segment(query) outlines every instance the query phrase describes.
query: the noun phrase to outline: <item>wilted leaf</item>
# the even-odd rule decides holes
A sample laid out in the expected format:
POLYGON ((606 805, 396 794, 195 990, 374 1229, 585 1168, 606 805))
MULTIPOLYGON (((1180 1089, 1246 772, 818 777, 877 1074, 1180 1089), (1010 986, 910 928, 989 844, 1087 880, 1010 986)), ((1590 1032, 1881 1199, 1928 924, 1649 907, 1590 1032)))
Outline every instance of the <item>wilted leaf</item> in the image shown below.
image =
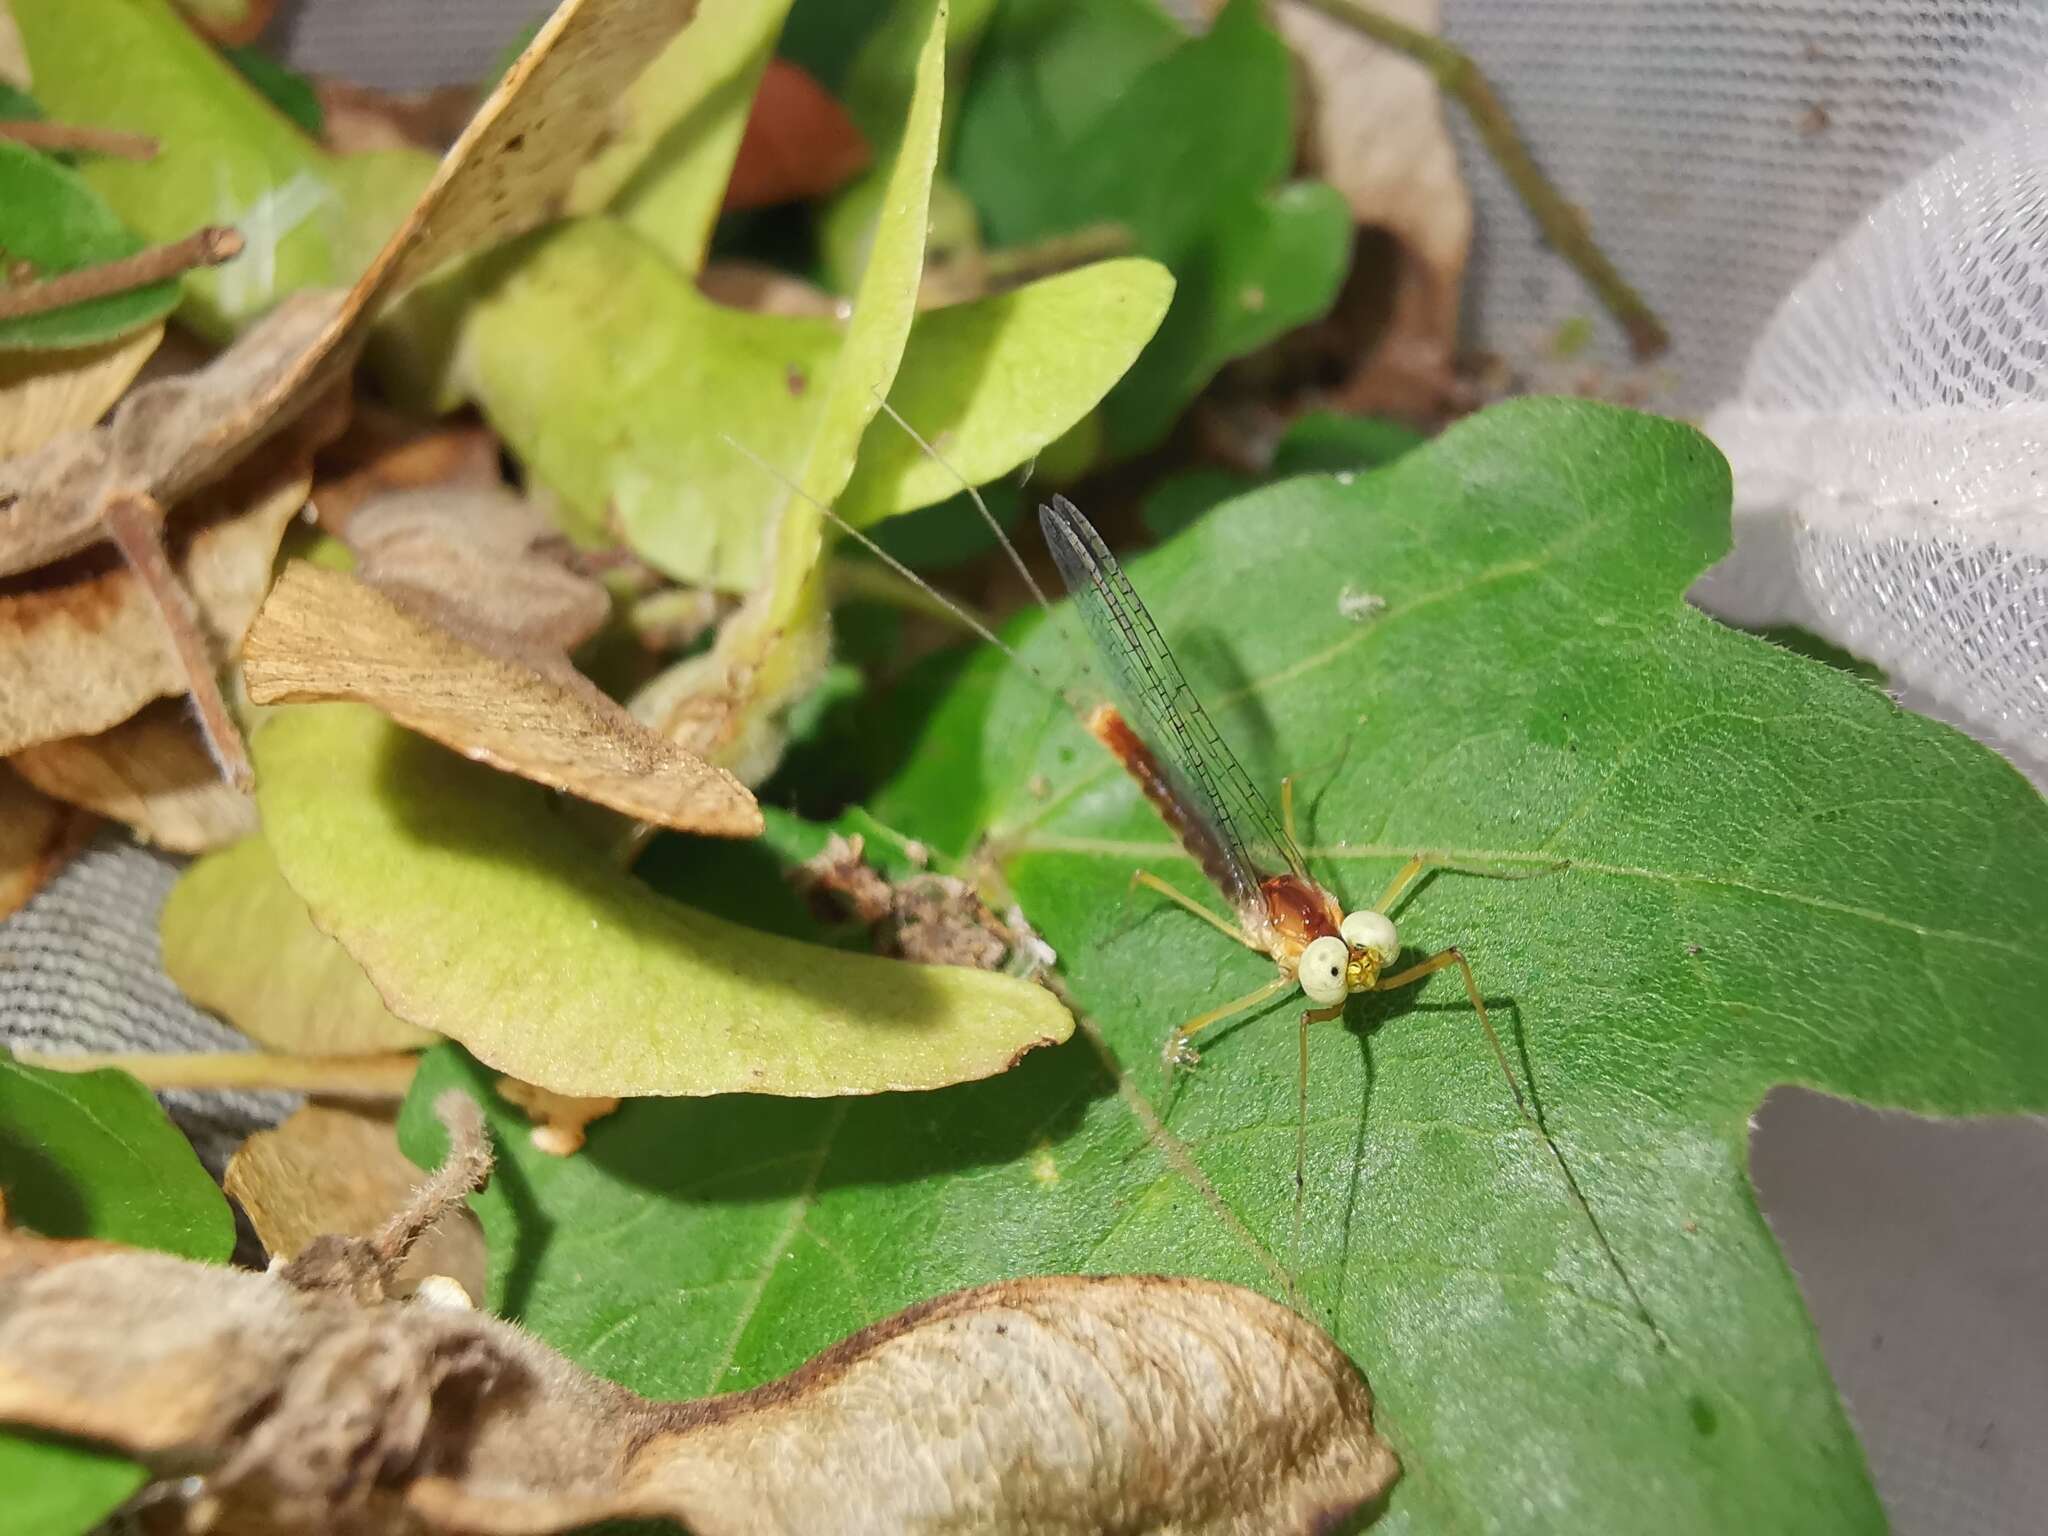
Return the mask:
POLYGON ((304 1055, 355 1055, 408 1049, 433 1042, 437 1035, 393 1016, 348 952, 314 926, 301 899, 285 883, 263 839, 252 835, 234 846, 199 859, 177 880, 158 916, 164 971, 195 1004, 216 1013, 256 1042, 272 1050, 304 1055))
POLYGON ((21 750, 10 760, 18 773, 44 793, 130 827, 143 840, 177 853, 200 853, 254 833, 257 821, 252 799, 223 781, 182 701, 159 700, 123 722, 97 735, 53 741, 21 750))
POLYGON ((30 452, 55 437, 91 426, 119 399, 160 344, 163 326, 154 324, 118 340, 87 348, 0 355, 0 461, 30 452))
MULTIPOLYGON (((223 1182, 274 1260, 293 1260, 315 1239, 329 1233, 370 1239, 407 1201, 423 1175, 398 1147, 392 1114, 363 1108, 314 1103, 300 1108, 276 1128, 251 1135, 230 1159, 223 1182)), ((486 1277, 486 1255, 480 1228, 467 1210, 456 1210, 418 1240, 395 1271, 393 1294, 410 1295, 425 1276, 440 1275, 454 1279, 471 1297, 482 1295, 486 1277)))
POLYGON ((1002 1071, 1030 1047, 1066 1038, 1072 1022, 1046 990, 999 975, 850 955, 750 931, 660 898, 605 866, 589 844, 534 787, 461 761, 354 708, 320 705, 286 711, 258 733, 259 797, 267 837, 284 874, 322 928, 341 940, 398 1015, 458 1038, 505 1073, 569 1094, 854 1094, 927 1087, 1002 1071))
POLYGON ((66 864, 90 836, 97 822, 91 814, 43 795, 0 764, 0 920, 19 910, 66 864))
POLYGON ((652 823, 722 836, 755 836, 762 825, 753 798, 739 781, 646 729, 567 664, 558 651, 519 646, 509 637, 465 618, 443 601, 372 588, 346 574, 295 561, 280 576, 244 644, 244 677, 251 699, 259 705, 345 699, 369 703, 399 722, 474 759, 652 823))
MULTIPOLYGON (((35 278, 45 278, 133 255, 145 245, 75 171, 34 150, 0 138, 0 206, 8 210, 2 259, 7 263, 29 262, 35 278)), ((160 321, 177 304, 177 282, 162 281, 28 316, 0 321, 0 351, 85 348, 107 343, 160 321)))
POLYGON ((387 493, 435 488, 462 489, 503 488, 496 435, 478 424, 430 425, 360 401, 343 436, 323 450, 316 464, 316 483, 312 498, 324 529, 342 534, 357 508, 387 493))
POLYGON ((1103 261, 973 303, 930 311, 919 316, 889 399, 892 405, 947 461, 936 463, 893 421, 876 421, 863 441, 857 469, 836 510, 857 526, 957 494, 962 479, 976 485, 1006 474, 1079 422, 1129 370, 1152 339, 1175 290, 1166 269, 1146 259, 1103 261))
POLYGON ((410 1516, 430 1531, 526 1533, 567 1530, 610 1516, 670 1517, 697 1533, 1093 1531, 1304 1532, 1328 1529, 1386 1491, 1397 1463, 1371 1427, 1371 1396, 1353 1367, 1315 1326, 1254 1294, 1205 1282, 1153 1277, 1028 1279, 936 1299, 853 1336, 773 1387, 697 1403, 654 1403, 583 1373, 511 1325, 458 1308, 423 1304, 362 1308, 337 1293, 294 1289, 285 1278, 13 1238, 0 1248, 7 1283, 0 1333, 0 1414, 102 1438, 179 1475, 198 1469, 232 1529, 389 1528, 410 1516))
MULTIPOLYGON (((138 577, 105 546, 0 584, 0 753, 10 754, 30 745, 106 731, 157 698, 184 694, 190 681, 168 644, 157 605, 138 577)), ((195 498, 169 539, 173 562, 196 603, 200 623, 218 655, 234 654, 268 587, 273 558, 286 526, 302 505, 310 482, 300 455, 265 455, 195 498)))
MULTIPOLYGON (((650 1341, 702 1340, 727 1388, 756 1384, 916 1297, 1025 1270, 1181 1270, 1284 1291, 1283 1269, 1373 1381, 1382 1426, 1409 1468, 1389 1507, 1391 1529, 1726 1531, 1732 1527, 1877 1530, 1883 1519, 1797 1292, 1744 1181, 1748 1120, 1769 1085, 1787 1080, 1928 1114, 2048 1109, 2048 1053, 2037 1025, 2048 984, 2048 806, 1995 756, 1840 673, 1719 628, 1681 603, 1683 590, 1726 546, 1730 485, 1718 455, 1687 428, 1592 405, 1538 400, 1492 410, 1369 475, 1297 480, 1230 503, 1131 567, 1131 576, 1258 785, 1295 771, 1309 860, 1349 902, 1369 901, 1414 850, 1565 872, 1513 883, 1439 874, 1398 912, 1414 953, 1460 942, 1586 1198, 1669 1343, 1660 1350, 1511 1100, 1454 977, 1352 1007, 1350 1025, 1311 1030, 1305 1223, 1293 1238, 1299 1004, 1281 1004, 1218 1035, 1197 1072, 1166 1091, 1159 1048, 1172 1027, 1270 977, 1270 965, 1128 883, 1142 865, 1207 899, 1201 878, 1113 763, 999 655, 966 669, 873 814, 945 855, 986 840, 1119 1072, 1078 1046, 1039 1053, 999 1081, 924 1096, 909 1127, 900 1104, 627 1103, 569 1164, 506 1143, 506 1176, 477 1203, 494 1251, 494 1299, 585 1364, 664 1394, 711 1385, 652 1358, 650 1341), (789 1166, 735 1175, 706 1147, 787 1147, 789 1166), (633 1215, 632 1264, 608 1259, 598 1236, 633 1215), (1345 617, 1347 587, 1387 600, 1371 623, 1345 617)), ((1026 659, 1056 677, 1081 665, 1061 622, 1029 634, 1026 659)), ((426 1096, 458 1079, 452 1062, 430 1053, 416 1086, 426 1096)))
MULTIPOLYGON (((166 509, 290 422, 351 364, 362 326, 389 298, 481 245, 509 238, 553 216, 582 157, 602 134, 605 107, 642 63, 687 17, 693 0, 565 0, 492 94, 408 214, 348 293, 294 293, 212 366, 133 391, 106 429, 58 440, 37 454, 0 465, 0 575, 24 571, 88 546, 102 535, 102 511, 115 492, 149 496, 166 509)), ((42 85, 53 81, 80 105, 79 121, 169 113, 156 127, 204 170, 206 193, 190 194, 173 175, 131 184, 129 201, 97 182, 146 233, 155 227, 135 208, 167 204, 187 228, 186 205, 217 208, 222 184, 239 176, 208 159, 222 136, 236 141, 232 166, 256 155, 265 197, 278 193, 290 166, 310 171, 321 153, 299 139, 156 0, 22 0, 17 6, 42 85)), ((281 246, 269 264, 255 263, 287 288, 327 279, 325 256, 312 276, 286 269, 281 246)))
MULTIPOLYGON (((197 1259, 225 1261, 234 1241, 227 1205, 187 1144, 146 1089, 120 1072, 58 1073, 18 1065, 0 1055, 0 1169, 4 1169, 7 1223, 58 1238, 91 1238, 150 1246, 197 1259)), ((143 1482, 143 1468, 84 1446, 0 1432, 0 1485, 9 1491, 0 1505, 0 1530, 21 1536, 65 1536, 88 1531, 143 1482)), ((31 1241, 0 1230, 0 1245, 31 1241)))
POLYGON ((298 393, 308 387, 307 358, 334 325, 344 300, 339 294, 319 293, 290 298, 230 350, 197 372, 150 382, 129 392, 105 427, 55 438, 37 451, 0 462, 0 575, 17 575, 86 549, 104 538, 103 510, 118 493, 140 494, 170 508, 215 476, 226 472, 269 433, 288 424, 285 406, 311 404, 298 393))
POLYGON ((519 646, 570 652, 597 632, 610 614, 610 598, 601 584, 569 570, 557 556, 562 542, 548 516, 532 503, 497 486, 442 487, 386 494, 350 513, 340 532, 357 558, 357 575, 417 613, 446 617, 460 634, 503 636, 519 646))

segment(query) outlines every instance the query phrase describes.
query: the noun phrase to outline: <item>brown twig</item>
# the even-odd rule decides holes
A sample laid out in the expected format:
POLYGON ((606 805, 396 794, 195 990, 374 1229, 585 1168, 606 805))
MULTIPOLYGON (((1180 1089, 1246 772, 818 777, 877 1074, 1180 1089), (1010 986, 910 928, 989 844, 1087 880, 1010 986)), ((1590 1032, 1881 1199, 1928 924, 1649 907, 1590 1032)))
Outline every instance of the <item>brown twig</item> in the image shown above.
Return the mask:
POLYGON ((1306 0, 1314 8, 1417 61, 1431 71, 1440 88, 1462 104, 1491 155, 1537 221, 1546 239, 1583 277, 1601 302, 1627 331, 1635 358, 1645 361, 1662 353, 1670 340, 1660 320, 1595 243, 1585 216, 1539 169, 1507 111, 1480 68, 1463 51, 1440 38, 1393 20, 1362 0, 1306 0))
POLYGON ((163 543, 164 511, 152 497, 132 492, 115 493, 101 513, 110 537, 157 606, 186 680, 205 740, 225 780, 246 793, 254 788, 254 775, 243 738, 220 689, 218 675, 191 598, 169 559, 163 543))
POLYGON ((197 267, 217 265, 239 255, 245 242, 233 227, 207 226, 178 242, 148 248, 130 256, 30 283, 0 288, 0 320, 11 320, 126 291, 170 278, 197 267))
POLYGON ((0 121, 0 137, 40 150, 66 151, 75 150, 134 160, 152 160, 159 151, 158 141, 147 135, 83 125, 34 120, 0 121))

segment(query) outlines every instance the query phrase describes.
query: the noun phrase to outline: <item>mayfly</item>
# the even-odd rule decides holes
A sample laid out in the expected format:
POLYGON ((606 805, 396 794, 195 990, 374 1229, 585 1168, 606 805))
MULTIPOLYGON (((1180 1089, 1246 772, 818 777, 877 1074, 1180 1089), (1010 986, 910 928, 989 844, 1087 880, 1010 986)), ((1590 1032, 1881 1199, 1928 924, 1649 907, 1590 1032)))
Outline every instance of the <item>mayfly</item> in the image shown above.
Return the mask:
MULTIPOLYGON (((1073 503, 1058 494, 1039 508, 1041 532, 1121 699, 1076 710, 1085 728, 1109 751, 1228 903, 1237 921, 1228 921, 1149 870, 1135 870, 1132 881, 1164 896, 1245 947, 1270 957, 1278 973, 1262 986, 1185 1021, 1166 1037, 1162 1053, 1170 1070, 1199 1060, 1195 1037, 1298 986, 1309 1006, 1301 1012, 1295 1181, 1297 1227, 1305 1184, 1309 1028, 1341 1017, 1354 994, 1396 991, 1454 967, 1522 1120, 1540 1137, 1638 1315, 1662 1347, 1663 1335, 1592 1212, 1562 1151, 1525 1096, 1486 1008, 1473 968, 1460 948, 1449 946, 1405 967, 1397 966, 1404 947, 1391 912, 1418 878, 1435 869, 1503 877, 1503 871, 1474 868, 1419 853, 1403 863, 1372 906, 1350 910, 1311 873, 1294 832, 1292 778, 1282 780, 1278 817, 1216 728, 1126 575, 1096 530, 1073 503)), ((846 531, 1033 673, 1009 646, 856 530, 846 531)), ((976 491, 955 473, 1033 594, 1047 607, 1044 593, 976 491)), ((951 466, 884 401, 880 406, 936 463, 951 466)))

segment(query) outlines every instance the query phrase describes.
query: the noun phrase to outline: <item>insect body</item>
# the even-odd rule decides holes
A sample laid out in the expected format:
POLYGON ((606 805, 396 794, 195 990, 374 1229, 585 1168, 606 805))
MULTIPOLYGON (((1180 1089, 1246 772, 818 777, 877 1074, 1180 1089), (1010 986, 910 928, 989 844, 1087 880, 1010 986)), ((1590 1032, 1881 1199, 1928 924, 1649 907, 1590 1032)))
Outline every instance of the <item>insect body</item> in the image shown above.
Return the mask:
POLYGON ((1279 974, 1263 986, 1179 1025, 1167 1038, 1163 1054, 1170 1068, 1196 1062, 1194 1036, 1297 985, 1310 1006, 1300 1014, 1299 1107, 1295 1180, 1297 1242, 1304 1190, 1309 1026, 1340 1017, 1353 993, 1398 990, 1454 966, 1522 1118, 1541 1138, 1637 1313, 1661 1348, 1666 1341, 1588 1204, 1560 1148, 1530 1107, 1490 1019, 1471 966, 1458 947, 1445 948, 1405 968, 1394 968, 1403 946, 1390 912, 1416 878, 1432 867, 1503 878, 1520 878, 1417 854, 1399 870, 1373 906, 1350 911, 1311 874, 1294 834, 1291 779, 1283 781, 1278 818, 1213 725, 1131 584, 1099 535, 1074 505, 1058 495, 1040 508, 1041 525, 1056 563, 1109 669, 1125 709, 1100 704, 1082 716, 1087 729, 1114 755, 1233 909, 1237 923, 1228 922, 1150 871, 1137 870, 1132 881, 1155 890, 1276 964, 1279 974))
POLYGON ((1294 836, 1291 781, 1282 786, 1282 814, 1278 819, 1216 729, 1125 574, 1092 526, 1072 503, 1059 496, 1040 508, 1041 525, 1056 562, 1125 702, 1129 718, 1112 705, 1098 705, 1083 722, 1115 757, 1236 912, 1233 926, 1147 870, 1134 877, 1276 962, 1280 974, 1264 987, 1180 1025, 1165 1043, 1170 1064, 1194 1063, 1193 1036, 1298 984, 1311 1006, 1302 1016, 1302 1028, 1340 1016, 1351 994, 1403 987, 1449 966, 1457 966, 1518 1103, 1523 1102, 1462 952, 1450 948, 1404 970, 1392 970, 1402 946, 1389 911, 1410 883, 1433 863, 1419 854, 1398 874, 1375 905, 1346 913, 1337 897, 1314 878, 1294 836))

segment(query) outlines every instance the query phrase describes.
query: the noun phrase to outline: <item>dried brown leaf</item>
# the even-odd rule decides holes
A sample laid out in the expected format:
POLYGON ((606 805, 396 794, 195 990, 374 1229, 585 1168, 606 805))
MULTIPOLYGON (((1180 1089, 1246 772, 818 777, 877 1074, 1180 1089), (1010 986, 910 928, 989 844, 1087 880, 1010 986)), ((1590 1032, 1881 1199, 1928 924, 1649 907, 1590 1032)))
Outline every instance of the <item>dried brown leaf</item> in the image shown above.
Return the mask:
MULTIPOLYGON (((275 1129, 253 1134, 231 1158, 223 1180, 227 1191, 240 1205, 272 1258, 291 1261, 322 1235, 342 1234, 370 1240, 422 1180, 421 1170, 399 1150, 392 1114, 367 1108, 314 1103, 303 1107, 275 1129)), ((393 1276, 392 1293, 409 1296, 428 1275, 452 1277, 471 1297, 484 1294, 488 1256, 481 1226, 465 1207, 448 1213, 410 1249, 393 1276)))
POLYGON ((164 334, 161 323, 95 346, 57 351, 0 352, 0 460, 29 453, 57 436, 90 427, 113 406, 157 348, 164 334))
POLYGON ((312 500, 324 529, 345 538, 350 518, 358 508, 387 493, 438 487, 501 487, 498 437, 487 428, 477 424, 428 426, 375 405, 359 405, 345 432, 318 455, 312 500))
POLYGON ((168 508, 252 450, 267 432, 284 426, 282 405, 310 406, 319 391, 307 388, 307 353, 334 324, 345 296, 329 292, 294 294, 214 362, 192 373, 156 381, 131 390, 106 426, 57 438, 35 452, 0 463, 0 576, 26 572, 86 549, 103 538, 102 510, 116 494, 141 494, 168 508))
POLYGON ((399 723, 470 757, 648 822, 715 835, 757 836, 764 825, 752 795, 735 779, 643 727, 552 652, 519 653, 502 635, 480 630, 457 635, 443 609, 428 614, 345 575, 294 561, 279 580, 244 646, 244 672, 250 696, 257 704, 347 699, 370 704, 399 723))
MULTIPOLYGON (((1308 77, 1305 170, 1331 183, 1345 198, 1359 227, 1386 231, 1396 247, 1392 269, 1369 272, 1375 293, 1347 295, 1334 322, 1349 331, 1349 377, 1335 390, 1336 401, 1349 410, 1427 419, 1444 407, 1454 393, 1453 364, 1462 277, 1470 245, 1473 215, 1436 83, 1428 68, 1304 0, 1286 0, 1276 8, 1279 26, 1308 77)), ((1407 27, 1434 34, 1439 26, 1439 0, 1373 0, 1373 8, 1407 27)))
POLYGON ((254 799, 223 782, 182 702, 165 699, 145 707, 139 714, 97 735, 50 742, 22 750, 10 760, 21 776, 47 795, 128 825, 141 839, 177 853, 199 853, 221 847, 257 830, 254 799))
MULTIPOLYGON (((9 755, 40 743, 96 734, 124 721, 154 699, 186 693, 189 680, 165 638, 161 613, 145 586, 111 549, 103 546, 0 584, 0 753, 9 755)), ((262 455, 194 499, 189 512, 170 533, 172 564, 196 603, 200 624, 218 657, 234 655, 261 602, 284 529, 303 503, 310 483, 303 453, 262 455)))
POLYGON ((850 1337, 781 1382, 694 1403, 654 1403, 580 1371, 513 1326, 472 1312, 423 1303, 361 1307, 344 1286, 301 1290, 286 1279, 108 1247, 0 1237, 0 1419, 108 1442, 166 1475, 203 1477, 206 1506, 187 1513, 244 1531, 387 1530, 412 1521, 429 1532, 546 1533, 617 1516, 670 1517, 702 1536, 743 1533, 1175 1531, 1182 1534, 1327 1531, 1385 1493, 1398 1471, 1392 1450, 1371 1430, 1371 1394, 1353 1366, 1315 1325, 1256 1294, 1211 1282, 1157 1277, 1052 1277, 999 1284, 926 1302, 850 1337))
POLYGON ((84 549, 100 539, 102 510, 115 495, 146 497, 171 510, 197 486, 225 472, 313 403, 326 385, 351 367, 364 326, 389 298, 461 256, 556 217, 572 173, 605 131, 607 108, 639 68, 688 20, 696 0, 564 0, 485 102, 405 220, 351 290, 293 293, 205 370, 133 390, 105 427, 56 439, 37 453, 0 464, 0 576, 23 573, 84 549))
POLYGON ((0 764, 0 920, 21 909, 36 892, 66 864, 90 836, 97 823, 93 815, 42 795, 0 764))
POLYGON ((560 558, 568 549, 544 511, 501 487, 441 487, 387 494, 355 510, 343 535, 358 557, 358 576, 415 611, 447 618, 458 631, 503 636, 515 646, 567 652, 597 632, 610 613, 610 598, 601 584, 568 570, 560 558))

